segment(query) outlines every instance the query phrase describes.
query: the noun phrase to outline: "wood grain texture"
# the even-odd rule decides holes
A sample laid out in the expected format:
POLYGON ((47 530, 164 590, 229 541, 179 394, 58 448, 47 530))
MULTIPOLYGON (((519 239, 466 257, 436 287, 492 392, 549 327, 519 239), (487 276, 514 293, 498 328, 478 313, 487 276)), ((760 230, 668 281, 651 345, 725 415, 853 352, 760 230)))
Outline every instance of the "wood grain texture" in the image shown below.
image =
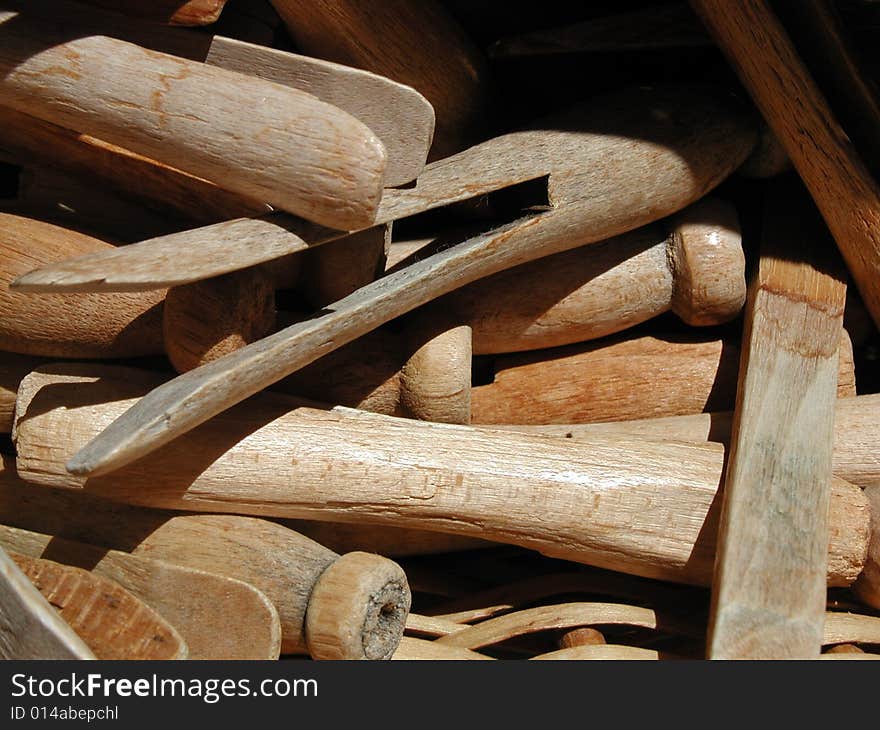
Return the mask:
MULTIPOLYGON (((738 342, 676 334, 659 334, 628 339, 625 335, 583 344, 496 357, 493 361, 494 381, 471 389, 472 423, 477 424, 565 424, 657 418, 733 408, 740 357, 738 342), (594 377, 584 378, 582 373, 592 373, 594 377)), ((855 378, 851 344, 845 334, 840 339, 841 354, 838 381, 838 396, 845 397, 855 395, 855 378)))
POLYGON ((175 628, 145 604, 113 581, 82 569, 63 565, 54 561, 34 558, 13 553, 11 557, 27 577, 59 614, 86 643, 99 660, 178 660, 188 658, 188 648, 175 628))
MULTIPOLYGON (((188 515, 136 507, 62 490, 47 490, 28 485, 18 477, 11 459, 6 457, 0 475, 0 523, 110 548, 188 568, 231 578, 250 584, 263 593, 278 610, 282 635, 281 651, 285 654, 309 654, 318 659, 333 658, 312 642, 306 628, 306 618, 311 610, 313 622, 321 618, 321 607, 310 607, 313 593, 322 576, 339 558, 338 554, 285 526, 269 521, 234 515, 188 515)), ((338 588, 340 599, 349 608, 346 614, 337 613, 331 626, 322 625, 325 647, 336 656, 342 643, 357 638, 361 644, 347 647, 344 659, 364 658, 366 645, 375 653, 390 653, 403 628, 406 613, 398 595, 396 617, 390 609, 382 616, 383 628, 364 632, 360 630, 372 612, 377 612, 389 600, 376 601, 384 588, 389 574, 400 580, 400 567, 376 554, 366 566, 338 588), (361 592, 359 602, 355 601, 353 587, 369 584, 367 595, 361 592)))
POLYGON ((876 324, 880 324, 880 190, 856 152, 791 43, 784 29, 765 0, 744 0, 733 7, 723 0, 691 0, 691 5, 702 19, 742 80, 763 115, 780 140, 819 208, 846 262, 855 283, 876 324))
POLYGON ((462 285, 520 263, 615 235, 682 208, 705 194, 742 160, 753 140, 751 128, 738 107, 706 90, 685 92, 683 87, 627 90, 593 103, 588 113, 580 109, 567 119, 582 131, 537 132, 507 135, 544 164, 553 208, 459 243, 450 249, 364 287, 328 308, 323 315, 303 322, 184 375, 157 390, 70 460, 70 470, 82 474, 112 470, 146 453, 338 347, 396 317, 462 285), (529 134, 540 136, 547 146, 528 147, 529 134), (598 132, 612 124, 617 136, 612 138, 598 132), (646 103, 654 113, 645 116, 646 103))
POLYGON ((432 661, 443 660, 451 660, 455 661, 466 660, 493 660, 494 658, 474 651, 443 645, 434 641, 404 636, 396 652, 390 659, 395 660, 428 660, 432 661))
POLYGON ((4 550, 0 547, 0 658, 8 660, 54 659, 61 660, 97 658, 87 645, 60 616, 4 550))
MULTIPOLYGON (((128 18, 96 12, 80 4, 63 0, 19 0, 15 5, 20 11, 39 15, 52 23, 59 23, 84 35, 104 35, 130 42, 151 50, 166 53, 267 80, 306 92, 349 113, 370 128, 384 145, 387 153, 385 186, 402 185, 416 178, 424 165, 432 139, 434 126, 434 111, 430 103, 415 89, 378 74, 320 59, 268 47, 273 41, 252 43, 236 38, 133 22, 128 18)), ((228 23, 229 32, 240 33, 242 21, 241 17, 228 23)))
POLYGON ((44 358, 0 351, 0 433, 11 433, 13 423, 16 395, 20 382, 29 372, 50 361, 44 358))
MULTIPOLYGON (((149 457, 137 461, 113 474, 87 479, 70 475, 63 466, 68 456, 126 408, 151 385, 135 370, 60 363, 28 375, 19 390, 15 439, 18 475, 33 483, 78 489, 133 504, 193 511, 214 511, 416 528, 489 539, 534 549, 547 555, 644 576, 706 585, 711 577, 724 450, 720 445, 651 441, 617 437, 578 442, 512 433, 487 433, 464 426, 428 423, 338 408, 328 411, 304 408, 278 395, 262 394, 212 420, 149 457)), ((862 571, 868 540, 868 504, 859 488, 835 480, 832 503, 829 578, 831 585, 849 585, 862 571)))
POLYGON ((611 644, 609 645, 590 645, 567 648, 531 657, 534 660, 605 660, 622 661, 629 660, 640 661, 666 659, 674 658, 656 650, 619 644, 611 644))
POLYGON ((813 219, 811 207, 798 189, 786 184, 774 186, 767 196, 760 260, 746 310, 741 363, 720 522, 707 652, 710 659, 811 659, 821 654, 821 633, 826 601, 826 571, 828 523, 839 346, 846 295, 845 275, 828 252, 831 242, 824 237, 820 221, 813 219))
POLYGON ((163 306, 162 329, 165 352, 177 372, 184 372, 234 351, 271 333, 275 329, 276 319, 274 282, 270 271, 258 266, 232 272, 228 274, 168 289, 163 306))
MULTIPOLYGON (((716 200, 703 200, 691 206, 670 224, 674 230, 668 235, 655 225, 596 244, 552 255, 499 273, 455 290, 425 308, 436 316, 446 316, 453 311, 457 320, 472 327, 474 354, 494 354, 555 347, 593 339, 616 333, 672 309, 689 324, 700 326, 720 324, 736 317, 746 299, 745 266, 735 208, 716 200)), ((398 245, 410 248, 412 243, 405 241, 398 245)), ((420 251, 420 257, 431 251, 420 251)))
POLYGON ((225 190, 213 183, 125 149, 5 106, 0 106, 0 119, 4 132, 2 146, 16 161, 28 165, 43 165, 62 170, 81 180, 86 178, 129 200, 185 225, 205 225, 232 218, 269 213, 272 206, 225 190))
POLYGON ((63 295, 57 294, 25 295, 10 289, 8 285, 18 276, 40 265, 91 252, 114 249, 110 244, 54 225, 0 212, 0 248, 3 254, 0 269, 0 349, 31 355, 89 358, 133 357, 163 353, 161 333, 162 307, 165 292, 161 290, 138 294, 120 293, 63 295))
POLYGON ((248 584, 236 580, 143 557, 63 539, 49 535, 0 525, 0 544, 4 549, 35 558, 43 558, 92 571, 119 584, 161 615, 176 628, 189 648, 189 659, 278 659, 280 646, 280 627, 276 610, 264 595, 248 584))
POLYGON ((323 224, 346 230, 368 225, 374 217, 381 193, 386 156, 383 145, 367 127, 350 115, 303 92, 260 79, 152 51, 106 36, 76 37, 21 14, 5 12, 0 15, 2 89, 6 106, 180 167, 190 173, 221 184, 232 191, 255 198, 323 224), (248 115, 237 114, 235 109, 248 109, 248 115))
POLYGON ((145 4, 136 0, 85 0, 85 2, 132 17, 154 22, 167 23, 171 25, 194 26, 207 25, 215 22, 219 17, 225 5, 227 0, 157 0, 153 0, 149 3, 145 4))
MULTIPOLYGON (((638 437, 690 441, 712 441, 727 444, 730 437, 732 412, 715 412, 662 418, 596 423, 536 425, 519 425, 499 424, 491 427, 576 440, 597 436, 609 438, 618 435, 634 435, 638 437)), ((871 394, 848 398, 839 398, 835 405, 832 469, 835 475, 864 488, 880 484, 880 455, 876 451, 878 419, 880 415, 880 394, 871 394)))
POLYGON ((413 87, 427 98, 435 110, 436 126, 430 155, 433 160, 446 157, 478 141, 490 126, 492 90, 488 66, 483 55, 437 0, 387 0, 380 4, 365 5, 355 0, 318 0, 307 4, 293 0, 272 0, 273 5, 284 21, 298 48, 306 54, 367 70, 413 87))
POLYGON ((652 609, 620 604, 596 603, 566 603, 527 609, 491 619, 437 639, 438 643, 472 650, 499 643, 514 637, 539 631, 595 624, 622 624, 655 629, 662 624, 663 619, 658 620, 657 614, 652 609))

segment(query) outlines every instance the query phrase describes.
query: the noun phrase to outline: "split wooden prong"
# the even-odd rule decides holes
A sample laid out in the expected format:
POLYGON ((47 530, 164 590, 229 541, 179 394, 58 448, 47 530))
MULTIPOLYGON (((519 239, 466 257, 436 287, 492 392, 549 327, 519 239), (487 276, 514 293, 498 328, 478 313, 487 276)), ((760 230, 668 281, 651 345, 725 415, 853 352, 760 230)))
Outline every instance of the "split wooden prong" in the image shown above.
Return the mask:
POLYGON ((622 92, 565 117, 566 127, 578 122, 591 132, 535 130, 509 135, 519 149, 537 157, 529 167, 545 166, 553 208, 475 237, 364 287, 328 308, 325 315, 300 323, 190 372, 157 390, 69 461, 71 473, 92 474, 109 471, 143 455, 345 343, 457 287, 525 261, 610 237, 685 207, 721 181, 748 153, 754 140, 750 122, 738 107, 704 89, 670 87, 622 92), (632 138, 610 137, 591 131, 611 124, 620 136, 631 130, 632 138), (646 185, 655 186, 648 205, 635 202, 646 200, 646 185), (624 203, 627 194, 639 190, 632 206, 624 203), (542 138, 543 145, 530 146, 529 138, 542 138), (658 113, 645 117, 646 103, 658 113), (651 162, 649 174, 644 170, 645 154, 651 162))

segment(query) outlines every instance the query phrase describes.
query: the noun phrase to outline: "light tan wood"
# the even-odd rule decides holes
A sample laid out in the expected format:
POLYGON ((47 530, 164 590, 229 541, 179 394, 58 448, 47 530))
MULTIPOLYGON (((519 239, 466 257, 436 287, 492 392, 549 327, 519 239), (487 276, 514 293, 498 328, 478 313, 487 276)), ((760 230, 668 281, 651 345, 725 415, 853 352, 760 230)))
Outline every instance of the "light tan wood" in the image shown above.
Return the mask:
MULTIPOLYGON (((184 372, 234 351, 271 333, 275 328, 276 321, 274 281, 270 271, 260 267, 251 267, 220 276, 168 289, 163 307, 162 331, 165 351, 177 372, 184 372)), ((75 294, 66 296, 83 296, 75 294)))
POLYGON ((846 262, 854 281, 876 324, 880 322, 880 190, 856 152, 797 53, 782 26, 765 0, 749 0, 731 5, 723 0, 691 0, 691 5, 702 19, 742 80, 762 114, 778 137, 817 204, 846 262))
MULTIPOLYGON (((731 340, 708 339, 690 334, 658 334, 632 338, 622 335, 583 344, 496 357, 493 361, 494 381, 471 389, 472 424, 570 424, 655 418, 729 409, 734 405, 740 356, 739 343, 731 340)), ((838 396, 855 396, 855 376, 851 344, 845 333, 841 336, 838 396)))
POLYGON ((559 637, 558 644, 560 649, 565 649, 584 646, 590 646, 607 644, 605 638, 601 632, 593 628, 585 627, 568 630, 559 637))
POLYGON ((365 69, 413 87, 426 97, 436 111, 436 126, 431 153, 431 159, 443 158, 479 140, 489 126, 491 85, 487 63, 478 49, 437 0, 392 0, 368 6, 353 0, 319 0, 306 4, 293 0, 271 0, 297 45, 305 54, 365 69))
MULTIPOLYGON (((351 114, 372 130, 384 145, 388 156, 385 177, 385 186, 403 185, 416 178, 424 165, 433 136, 434 110, 430 103, 415 89, 378 74, 316 58, 268 47, 273 41, 252 43, 242 39, 136 23, 117 16, 91 12, 81 4, 59 0, 26 0, 16 4, 20 10, 39 15, 56 24, 63 21, 65 28, 76 28, 89 35, 107 35, 159 52, 163 52, 274 82, 306 92, 351 114)), ((240 25, 231 22, 225 27, 240 32, 240 25)))
MULTIPOLYGON (((546 165, 552 210, 524 218, 468 240, 365 287, 331 306, 325 314, 281 331, 221 359, 183 375, 154 392, 71 459, 69 469, 80 474, 107 472, 143 455, 345 343, 457 287, 523 262, 615 235, 686 206, 725 176, 747 153, 753 138, 750 127, 728 100, 692 90, 683 99, 683 89, 629 90, 593 103, 588 114, 582 110, 567 118, 593 130, 614 122, 615 138, 593 132, 531 132, 549 144, 530 148, 528 132, 506 136, 546 165), (646 103, 657 113, 645 117, 646 103)), ((540 167, 537 161, 529 166, 533 172, 540 167)), ((419 194, 418 186, 406 192, 419 194)))
POLYGON ((104 660, 175 660, 188 658, 188 648, 175 628, 145 604, 113 581, 82 569, 63 565, 50 560, 33 558, 12 553, 11 557, 26 576, 95 654, 96 658, 104 660))
POLYGON ((23 14, 0 13, 3 54, 0 59, 4 105, 174 165, 230 189, 326 225, 347 230, 368 225, 374 217, 381 193, 386 156, 382 145, 369 128, 345 112, 303 92, 274 83, 145 49, 104 35, 72 39, 23 14), (248 115, 229 114, 228 99, 249 110, 248 115))
MULTIPOLYGON (((437 316, 447 316, 450 311, 473 329, 474 354, 504 353, 554 347, 601 337, 621 331, 671 309, 689 324, 700 326, 720 324, 736 317, 746 299, 745 266, 736 212, 728 203, 704 198, 668 224, 674 229, 667 237, 657 224, 595 245, 577 248, 533 261, 462 287, 427 306, 437 316)), ((399 245, 409 249, 413 245, 405 241, 399 245)))
POLYGON ((375 653, 390 653, 402 633, 409 602, 405 578, 398 565, 375 554, 360 568, 341 575, 337 567, 335 583, 325 580, 334 574, 326 572, 341 558, 338 554, 278 523, 234 515, 188 515, 134 507, 63 490, 47 490, 29 485, 19 479, 10 458, 5 456, 0 478, 0 523, 119 550, 189 568, 248 582, 263 593, 278 610, 282 635, 281 651, 285 654, 309 654, 318 659, 338 658, 361 659, 375 653), (319 641, 314 642, 308 624, 322 633, 319 641), (324 607, 314 602, 322 594, 324 607), (383 614, 380 609, 387 604, 392 606, 383 614), (327 618, 329 602, 333 621, 327 618))
MULTIPOLYGON (((305 408, 277 394, 258 396, 211 421, 147 459, 141 459, 113 474, 88 479, 70 475, 63 467, 67 456, 114 418, 152 385, 134 370, 60 363, 31 374, 20 384, 15 436, 18 475, 30 482, 79 489, 128 503, 193 511, 218 511, 426 529, 494 540, 537 550, 547 555, 644 576, 706 585, 710 581, 724 452, 722 445, 650 441, 619 437, 577 442, 511 433, 489 433, 458 425, 429 423, 338 408, 328 411, 305 408)), ((835 478, 830 512, 829 585, 850 585, 862 571, 868 542, 868 503, 861 490, 835 478)))
POLYGON ((93 251, 113 249, 112 245, 78 233, 36 220, 0 213, 0 349, 31 355, 88 358, 130 357, 162 353, 161 326, 163 290, 141 293, 78 294, 73 296, 58 294, 24 295, 9 289, 8 284, 22 273, 42 264, 93 251))
POLYGON ((189 648, 189 659, 276 659, 279 655, 281 634, 277 611, 263 594, 248 584, 236 580, 143 557, 66 540, 50 535, 0 525, 0 547, 35 558, 45 558, 92 571, 119 584, 160 614, 175 627, 189 648))
POLYGON ((406 632, 410 634, 414 633, 420 635, 434 637, 444 636, 467 628, 466 624, 454 622, 447 619, 421 615, 410 613, 406 622, 406 632))
POLYGON ((319 577, 312 590, 305 619, 305 631, 313 657, 334 660, 357 658, 367 660, 390 659, 396 650, 403 635, 405 622, 411 603, 411 596, 405 573, 398 565, 379 556, 354 551, 338 558, 319 577))
POLYGON ((173 25, 193 26, 206 25, 213 23, 218 19, 225 5, 227 0, 157 0, 145 4, 135 0, 84 0, 88 3, 129 16, 153 22, 167 23, 173 25))
POLYGON ((400 406, 405 414, 417 419, 436 422, 466 424, 470 422, 471 402, 471 355, 472 331, 469 325, 445 327, 442 320, 428 321, 417 318, 409 333, 409 343, 412 353, 400 371, 400 406))
POLYGON ((401 641, 399 647, 391 658, 393 660, 492 660, 495 658, 469 650, 446 646, 433 641, 404 636, 401 641))
MULTIPOLYGON (((689 441, 713 441, 725 444, 729 442, 732 412, 716 412, 662 418, 598 423, 537 425, 497 425, 492 428, 578 440, 595 436, 610 438, 617 435, 689 441)), ((836 401, 832 468, 835 475, 861 487, 867 487, 880 484, 880 456, 877 452, 877 425, 880 414, 880 393, 841 398, 836 401)))
POLYGON ((861 643, 868 644, 880 644, 880 617, 859 614, 836 612, 828 612, 823 615, 824 627, 822 639, 823 644, 861 643))
POLYGON ((232 218, 271 212, 271 206, 225 190, 217 185, 146 157, 5 106, 0 106, 0 123, 4 131, 2 146, 17 161, 23 164, 59 167, 79 180, 88 179, 91 187, 102 186, 129 200, 185 225, 205 225, 232 218))
POLYGON ((636 661, 667 659, 672 658, 656 650, 630 646, 613 644, 611 645, 586 645, 567 648, 531 657, 534 660, 638 660, 636 661))
POLYGON ((0 658, 8 660, 57 659, 96 659, 95 655, 85 643, 59 615, 5 551, 0 547, 0 658))
MULTIPOLYGON (((515 226, 500 226, 493 236, 472 238, 467 229, 444 240, 446 248, 467 241, 472 247, 483 239, 482 249, 500 235, 507 235, 512 262, 492 265, 493 271, 470 275, 457 286, 517 264, 607 238, 672 213, 697 199, 733 169, 754 143, 751 129, 735 108, 726 108, 728 117, 708 117, 712 90, 700 86, 689 89, 661 88, 638 91, 632 89, 598 99, 592 107, 583 106, 526 130, 502 135, 427 166, 412 187, 385 190, 374 223, 378 225, 471 199, 528 181, 548 180, 548 200, 555 208, 541 217, 541 236, 528 237, 529 242, 541 240, 540 250, 525 255, 523 241, 536 218, 528 215, 515 226), (585 196, 585 188, 611 185, 608 196, 635 196, 646 157, 660 178, 670 175, 663 194, 672 200, 659 209, 647 209, 640 197, 637 205, 616 208, 585 196), (553 129, 607 127, 638 138, 655 136, 670 157, 656 158, 654 145, 626 147, 622 141, 593 133, 572 134, 553 129), (669 128, 662 119, 645 120, 643 108, 653 103, 677 112, 682 128, 692 126, 698 139, 683 138, 681 129, 669 128), (615 184, 600 172, 620 157, 620 178, 615 184), (694 175, 707 176, 701 187, 684 171, 691 165, 694 175), (590 226, 590 232, 569 230, 590 226), (648 123, 660 126, 648 132, 648 123), (633 216, 646 218, 635 223, 633 216)), ((335 240, 344 234, 285 215, 275 214, 258 218, 237 219, 144 241, 103 255, 76 258, 26 274, 15 283, 21 291, 123 291, 176 285, 228 272, 335 240)), ((393 273, 392 282, 409 276, 434 262, 452 257, 448 254, 393 273)), ((717 100, 730 107, 730 100, 717 100)))
POLYGON ((566 628, 591 624, 621 624, 658 629, 658 620, 654 610, 630 605, 602 603, 566 603, 527 609, 487 620, 458 632, 451 633, 437 639, 437 643, 461 648, 476 649, 503 642, 513 637, 544 630, 566 628))
POLYGON ((48 359, 6 352, 0 352, 0 433, 11 433, 13 421, 16 395, 20 382, 27 374, 41 365, 48 363, 48 359))
POLYGON ((875 483, 865 488, 864 493, 870 505, 871 516, 870 531, 870 538, 865 569, 854 585, 854 591, 861 601, 871 606, 880 606, 880 484, 875 483))
POLYGON ((829 242, 802 191, 789 185, 776 185, 767 194, 760 259, 746 309, 742 354, 719 530, 707 650, 711 659, 813 659, 821 654, 821 633, 826 601, 828 523, 839 346, 846 295, 845 274, 827 254, 829 242))

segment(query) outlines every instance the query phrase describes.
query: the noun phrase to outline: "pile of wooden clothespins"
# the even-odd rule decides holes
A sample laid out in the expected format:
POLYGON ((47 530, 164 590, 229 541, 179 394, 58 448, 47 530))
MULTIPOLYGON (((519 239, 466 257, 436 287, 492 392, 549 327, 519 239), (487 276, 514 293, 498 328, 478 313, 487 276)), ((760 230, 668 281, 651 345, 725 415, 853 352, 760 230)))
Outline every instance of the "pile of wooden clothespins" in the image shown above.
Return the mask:
POLYGON ((863 0, 542 3, 541 13, 461 0, 161 0, 25 0, 0 3, 0 428, 7 435, 0 474, 0 638, 4 658, 223 659, 307 656, 318 659, 876 658, 880 640, 880 379, 876 363, 880 339, 880 117, 869 41, 880 13, 863 0))

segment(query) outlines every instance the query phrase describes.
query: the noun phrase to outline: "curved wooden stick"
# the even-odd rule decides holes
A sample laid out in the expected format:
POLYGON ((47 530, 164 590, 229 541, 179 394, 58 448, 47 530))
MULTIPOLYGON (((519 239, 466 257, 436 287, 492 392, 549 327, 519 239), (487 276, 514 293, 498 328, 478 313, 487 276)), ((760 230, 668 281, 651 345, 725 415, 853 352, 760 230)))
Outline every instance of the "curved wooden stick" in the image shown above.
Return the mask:
MULTIPOLYGON (((380 325, 466 283, 529 260, 612 236, 684 207, 719 182, 746 155, 754 137, 748 123, 724 100, 691 94, 684 100, 681 89, 656 90, 652 93, 628 91, 593 105, 591 114, 575 113, 567 120, 591 132, 555 132, 545 147, 529 147, 529 132, 509 136, 546 165, 553 209, 470 239, 402 271, 378 280, 331 306, 325 315, 290 327, 219 360, 192 371, 157 389, 72 458, 68 465, 73 474, 99 474, 115 469, 149 452, 312 361, 380 325), (610 138, 593 130, 606 128, 612 121, 616 137, 610 138), (645 118, 644 106, 649 103, 656 113, 645 118), (651 164, 645 168, 646 153, 651 164)), ((547 143, 546 131, 537 135, 547 143)))
POLYGON ((634 660, 638 661, 668 659, 674 658, 666 654, 655 650, 623 645, 608 644, 604 645, 590 645, 571 647, 531 657, 532 660, 634 660))
MULTIPOLYGON (((259 396, 171 444, 153 457, 138 460, 117 474, 86 479, 72 476, 63 467, 67 455, 123 410, 149 386, 136 371, 69 364, 52 366, 27 376, 19 390, 15 438, 19 476, 29 481, 54 486, 77 487, 121 501, 185 510, 250 512, 256 514, 419 528, 492 539, 535 549, 548 555, 650 577, 706 584, 712 574, 717 497, 725 453, 721 445, 595 438, 585 443, 401 419, 342 409, 323 411, 296 407, 295 402, 279 396, 259 396)), ((849 585, 862 571, 868 539, 868 504, 860 489, 835 479, 830 517, 829 578, 831 585, 849 585)))

